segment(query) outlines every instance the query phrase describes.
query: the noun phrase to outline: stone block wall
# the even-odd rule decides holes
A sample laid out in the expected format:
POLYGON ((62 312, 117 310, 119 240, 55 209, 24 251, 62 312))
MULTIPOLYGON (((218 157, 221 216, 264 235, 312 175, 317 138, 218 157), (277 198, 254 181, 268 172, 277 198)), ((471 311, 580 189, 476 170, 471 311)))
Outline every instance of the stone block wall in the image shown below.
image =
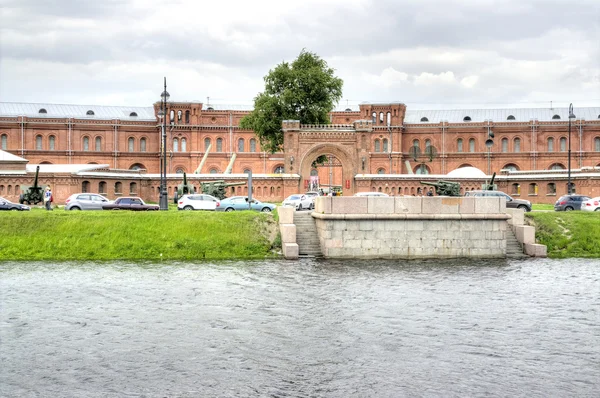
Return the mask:
POLYGON ((506 256, 506 230, 508 217, 505 213, 505 202, 497 198, 451 197, 321 197, 316 200, 314 214, 323 256, 333 258, 449 258, 458 257, 501 258, 506 256))

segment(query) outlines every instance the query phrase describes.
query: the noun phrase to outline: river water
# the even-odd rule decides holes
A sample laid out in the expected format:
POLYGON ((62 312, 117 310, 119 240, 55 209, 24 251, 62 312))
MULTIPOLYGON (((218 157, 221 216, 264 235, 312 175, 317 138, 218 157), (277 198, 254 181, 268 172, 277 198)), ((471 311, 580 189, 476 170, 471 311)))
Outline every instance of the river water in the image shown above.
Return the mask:
POLYGON ((330 261, 306 259, 298 261, 273 261, 206 263, 0 263, 1 291, 0 338, 0 396, 5 397, 489 397, 599 397, 600 385, 600 261, 592 260, 396 261, 330 261))

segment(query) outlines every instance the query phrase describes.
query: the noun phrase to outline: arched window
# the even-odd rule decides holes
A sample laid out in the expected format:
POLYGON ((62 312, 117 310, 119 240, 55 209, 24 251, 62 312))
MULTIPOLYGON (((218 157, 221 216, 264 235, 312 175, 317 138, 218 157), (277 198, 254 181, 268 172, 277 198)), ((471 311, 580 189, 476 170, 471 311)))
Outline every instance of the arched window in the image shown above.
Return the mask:
POLYGON ((249 174, 251 173, 251 169, 244 169, 243 172, 245 174, 249 174))
POLYGON ((0 138, 0 149, 5 150, 7 150, 7 142, 8 138, 7 134, 3 134, 0 138))
POLYGON ((384 152, 388 152, 388 141, 387 139, 383 139, 382 142, 383 146, 382 144, 382 151, 384 152))
POLYGON ((510 115, 507 117, 507 120, 516 120, 515 117, 516 116, 510 115))
POLYGON ((415 172, 417 174, 429 174, 429 172, 428 168, 425 164, 421 164, 416 167, 415 172))
POLYGON ((559 143, 560 141, 560 150, 561 152, 565 152, 567 149, 567 139, 565 137, 561 137, 559 143))
POLYGON ((204 139, 204 152, 208 152, 211 144, 211 139, 207 137, 207 138, 204 139))
POLYGON ((36 150, 42 150, 42 137, 43 136, 40 135, 36 136, 36 150))
POLYGON ((186 171, 182 168, 177 168, 176 170, 176 174, 182 174, 186 171))
POLYGON ((136 195, 137 193, 137 183, 135 182, 131 182, 129 185, 129 194, 132 195, 136 195))
POLYGON ((511 186, 511 194, 515 196, 519 196, 520 194, 520 184, 518 183, 513 183, 511 186))
POLYGON ((88 181, 83 181, 82 184, 81 192, 83 193, 87 193, 90 192, 90 182, 88 181))
POLYGON ((381 150, 380 145, 380 143, 379 139, 376 139, 374 143, 374 146, 375 152, 380 152, 381 150))
POLYGON ((463 153, 463 140, 464 139, 461 138, 457 139, 457 152, 461 153, 462 151, 463 153))
POLYGON ((418 148, 420 147, 420 143, 418 139, 414 139, 416 140, 413 140, 413 146, 418 148))
POLYGON ((425 144, 425 148, 427 148, 431 146, 431 141, 428 139, 426 139, 425 144))
POLYGON ((217 144, 216 152, 222 152, 222 145, 223 141, 222 138, 217 138, 216 142, 217 144))
POLYGON ((240 138, 238 141, 238 152, 244 152, 244 139, 240 138))
POLYGON ((311 176, 318 176, 318 170, 316 169, 312 169, 310 173, 311 176))
POLYGON ((146 138, 141 138, 140 141, 140 151, 142 152, 146 152, 147 150, 147 143, 146 138))
POLYGON ((134 147, 135 141, 133 137, 130 137, 128 140, 128 151, 130 152, 134 152, 134 147))
POLYGON ((49 149, 53 151, 54 149, 55 151, 55 136, 51 135, 49 138, 49 149))
POLYGON ((384 120, 384 113, 382 112, 380 112, 379 116, 379 120, 380 124, 383 124, 384 120))
POLYGON ((187 142, 186 138, 181 138, 181 152, 186 152, 187 150, 187 142))
POLYGON ((554 114, 556 115, 553 115, 552 119, 555 120, 560 120, 561 118, 558 114, 554 114))
POLYGON ((564 165, 563 165, 559 163, 553 163, 549 168, 549 170, 563 170, 565 169, 564 165))
POLYGON ((209 172, 211 174, 218 174, 218 169, 214 168, 211 168, 209 172))
POLYGON ((419 120, 422 122, 427 122, 429 121, 427 117, 423 117, 419 120))
POLYGON ((89 151, 89 137, 83 137, 83 151, 89 151))
POLYGON ((95 140, 95 151, 99 152, 100 151, 102 150, 101 145, 102 147, 102 142, 101 137, 96 137, 95 140))
POLYGON ((47 114, 47 110, 44 108, 40 108, 38 112, 40 114, 47 114))
POLYGON ((531 195, 537 195, 538 193, 538 188, 537 183, 530 183, 529 186, 529 190, 528 194, 531 195))
POLYGON ((190 122, 190 112, 188 109, 185 113, 185 124, 189 124, 190 122))
POLYGON ((596 152, 600 152, 600 137, 596 137, 594 140, 594 147, 596 152))
POLYGON ((473 153, 474 151, 475 153, 475 140, 476 139, 473 138, 469 139, 469 152, 473 153))
POLYGON ((114 186, 114 190, 115 194, 122 194, 122 183, 120 182, 116 182, 114 186))
POLYGON ((106 195, 107 193, 107 183, 104 181, 100 181, 99 183, 98 192, 101 194, 106 195))
POLYGON ((145 170, 145 166, 144 165, 139 163, 134 163, 136 164, 131 165, 129 169, 132 170, 145 170))
POLYGON ((253 137, 252 140, 251 138, 249 142, 250 144, 250 152, 256 152, 256 141, 253 137))
POLYGON ((129 116, 132 117, 136 117, 139 115, 135 112, 131 112, 129 116))
POLYGON ((554 150, 554 141, 553 137, 549 137, 547 140, 547 151, 549 152, 553 152, 554 150))
POLYGON ((391 124, 391 112, 387 112, 387 126, 390 126, 391 124))
POLYGON ((501 143, 501 150, 503 153, 507 153, 508 151, 508 139, 506 138, 502 138, 501 143))
POLYGON ((462 119, 464 120, 462 121, 469 122, 472 120, 470 116, 466 116, 462 119))
POLYGON ((377 169, 377 174, 385 174, 385 170, 384 168, 381 168, 377 169))
POLYGON ((284 172, 284 167, 281 165, 279 165, 275 167, 273 172, 276 174, 283 174, 284 172))
POLYGON ((372 114, 372 123, 375 124, 376 124, 377 114, 378 113, 374 112, 372 114))
POLYGON ((174 138, 172 147, 173 152, 178 152, 179 150, 179 140, 176 138, 174 138))
POLYGON ((91 116, 95 115, 94 111, 92 110, 88 110, 86 113, 86 115, 91 116))
POLYGON ((517 171, 520 169, 514 164, 511 163, 507 164, 501 169, 506 170, 513 171, 517 171))
POLYGON ((515 138, 513 142, 514 147, 514 151, 515 153, 519 153, 521 151, 521 147, 520 147, 521 142, 520 138, 515 138))
POLYGON ((554 183, 548 183, 547 186, 547 195, 556 195, 556 184, 554 183))

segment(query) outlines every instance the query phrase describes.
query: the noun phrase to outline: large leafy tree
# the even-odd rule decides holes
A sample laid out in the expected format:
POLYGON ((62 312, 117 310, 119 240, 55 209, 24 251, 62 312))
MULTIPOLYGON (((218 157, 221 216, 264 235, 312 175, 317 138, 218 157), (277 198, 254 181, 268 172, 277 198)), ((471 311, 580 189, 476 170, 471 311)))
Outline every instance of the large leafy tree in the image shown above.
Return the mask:
POLYGON ((261 142, 261 146, 267 151, 274 152, 281 150, 283 146, 283 134, 281 126, 283 120, 299 120, 303 124, 322 124, 329 123, 328 113, 332 111, 341 98, 343 81, 334 75, 334 69, 330 68, 325 61, 315 54, 303 49, 296 60, 291 63, 283 62, 270 71, 265 78, 265 91, 257 95, 254 100, 254 110, 241 120, 241 127, 254 130, 261 142))

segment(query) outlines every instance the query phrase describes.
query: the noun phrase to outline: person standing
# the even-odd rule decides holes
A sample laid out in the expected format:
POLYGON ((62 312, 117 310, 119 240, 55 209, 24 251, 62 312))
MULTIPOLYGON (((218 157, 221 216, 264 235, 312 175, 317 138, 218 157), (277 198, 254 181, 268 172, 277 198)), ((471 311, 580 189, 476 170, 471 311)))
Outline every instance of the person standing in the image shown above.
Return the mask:
POLYGON ((52 205, 53 199, 52 192, 50 186, 48 186, 44 194, 44 202, 46 210, 52 210, 52 205))

